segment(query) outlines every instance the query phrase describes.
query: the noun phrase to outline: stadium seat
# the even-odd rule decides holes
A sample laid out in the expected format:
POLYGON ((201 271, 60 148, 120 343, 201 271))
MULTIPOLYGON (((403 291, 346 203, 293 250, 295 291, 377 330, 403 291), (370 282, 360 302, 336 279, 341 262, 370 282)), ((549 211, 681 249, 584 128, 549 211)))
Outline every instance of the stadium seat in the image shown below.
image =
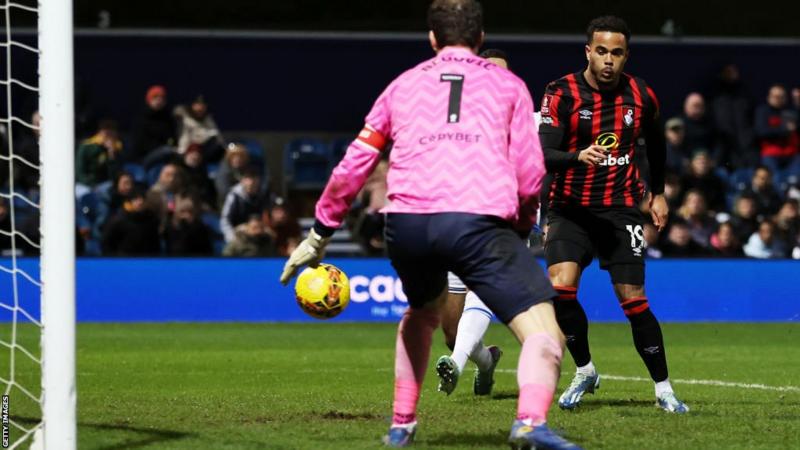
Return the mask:
POLYGON ((215 179, 217 174, 219 170, 220 164, 218 163, 208 163, 210 164, 206 164, 207 174, 210 179, 215 179))
POLYGON ((335 166, 344 156, 349 146, 353 142, 353 138, 340 138, 332 141, 330 146, 332 159, 331 158, 332 166, 335 166))
POLYGON ((137 183, 145 183, 146 181, 147 173, 145 169, 142 165, 134 163, 127 163, 123 165, 123 170, 131 174, 137 183))
POLYGON ((288 189, 305 190, 322 189, 327 181, 330 169, 331 154, 329 146, 316 139, 297 139, 288 143, 285 148, 285 171, 288 189))
POLYGON ((154 166, 147 170, 146 183, 148 187, 152 186, 158 181, 161 171, 163 167, 163 164, 159 164, 154 166))
POLYGON ((735 171, 730 175, 729 180, 729 189, 734 193, 738 192, 743 190, 749 186, 753 175, 755 170, 751 168, 743 168, 735 171))

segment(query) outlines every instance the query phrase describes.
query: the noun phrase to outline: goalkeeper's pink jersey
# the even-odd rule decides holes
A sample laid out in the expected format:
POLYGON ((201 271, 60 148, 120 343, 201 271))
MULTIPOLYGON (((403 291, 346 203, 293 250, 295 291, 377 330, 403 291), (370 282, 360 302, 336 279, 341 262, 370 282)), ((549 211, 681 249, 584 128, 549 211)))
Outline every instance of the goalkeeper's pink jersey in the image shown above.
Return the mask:
POLYGON ((448 212, 462 212, 496 216, 510 221, 519 229, 530 229, 535 220, 542 179, 545 172, 543 156, 534 121, 533 102, 524 82, 510 72, 475 55, 465 48, 447 47, 436 56, 405 72, 392 82, 379 97, 367 117, 365 127, 334 171, 316 208, 316 218, 324 225, 335 228, 340 225, 352 201, 379 160, 386 140, 393 141, 389 160, 388 183, 389 204, 384 212, 422 214, 448 212))

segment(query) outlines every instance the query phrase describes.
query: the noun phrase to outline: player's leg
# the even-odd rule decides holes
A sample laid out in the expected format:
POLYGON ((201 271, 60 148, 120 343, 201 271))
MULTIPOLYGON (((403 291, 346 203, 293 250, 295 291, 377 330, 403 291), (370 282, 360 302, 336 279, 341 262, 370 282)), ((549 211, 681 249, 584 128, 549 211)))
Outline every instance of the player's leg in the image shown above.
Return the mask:
MULTIPOLYGON (((626 316, 630 323, 634 344, 648 371, 655 384, 655 392, 658 406, 669 412, 684 413, 690 409, 676 397, 668 377, 668 370, 663 335, 659 322, 650 308, 643 284, 627 284, 614 281, 614 291, 626 316)), ((636 275, 624 272, 637 272, 637 267, 614 266, 611 271, 617 280, 626 280, 635 279, 636 275)))
POLYGON ((548 216, 548 231, 545 248, 545 255, 548 265, 548 275, 558 295, 554 303, 555 314, 559 325, 566 338, 566 345, 576 365, 576 372, 569 386, 559 398, 559 406, 564 409, 573 409, 579 405, 585 393, 593 393, 599 386, 600 379, 591 359, 588 337, 588 320, 586 314, 579 301, 577 295, 580 278, 583 268, 591 261, 593 248, 589 234, 585 228, 591 216, 583 214, 573 209, 553 208, 548 216))
POLYGON ((669 382, 666 356, 662 331, 659 322, 651 310, 644 288, 645 276, 643 253, 644 249, 643 218, 638 210, 632 208, 618 211, 607 214, 608 220, 613 223, 616 238, 606 240, 611 248, 600 250, 601 267, 609 271, 616 295, 630 324, 635 347, 654 381, 658 405, 667 411, 681 413, 688 412, 688 407, 677 399, 669 382))
POLYGON ((446 346, 453 352, 456 344, 456 338, 460 320, 464 307, 467 288, 460 279, 451 272, 448 272, 448 294, 446 302, 442 310, 442 327, 445 339, 446 346))
MULTIPOLYGON (((474 292, 466 293, 466 304, 464 300, 464 296, 458 297, 462 292, 467 292, 466 286, 455 274, 449 273, 448 277, 449 293, 448 304, 452 299, 455 303, 446 305, 443 320, 444 327, 452 327, 455 321, 457 333, 453 333, 455 340, 451 355, 444 355, 437 360, 436 369, 440 379, 438 390, 449 395, 453 392, 464 369, 468 358, 477 364, 479 370, 474 383, 473 389, 476 395, 487 395, 491 393, 494 369, 502 353, 498 347, 488 347, 484 346, 482 339, 491 321, 492 314, 488 307, 482 303, 474 292), (460 300, 463 312, 460 319, 454 315, 455 307, 460 300)), ((448 338, 450 334, 446 331, 445 334, 448 338)))
POLYGON ((403 283, 409 306, 399 324, 396 342, 393 418, 389 432, 384 438, 384 444, 395 447, 403 447, 412 443, 417 424, 416 413, 421 388, 427 368, 433 334, 440 321, 441 309, 445 301, 447 289, 446 271, 442 263, 431 253, 430 244, 427 240, 428 218, 420 215, 402 214, 391 214, 387 216, 386 238, 387 248, 392 264, 403 283))
POLYGON ((559 375, 561 358, 563 353, 563 336, 557 324, 551 302, 557 295, 544 273, 523 242, 507 225, 492 218, 479 217, 461 227, 463 232, 451 238, 454 242, 454 271, 497 315, 500 320, 509 326, 522 344, 522 349, 518 366, 518 383, 520 388, 517 417, 513 425, 509 441, 514 448, 530 448, 535 445, 544 448, 577 448, 559 436, 551 432, 546 423, 559 375))

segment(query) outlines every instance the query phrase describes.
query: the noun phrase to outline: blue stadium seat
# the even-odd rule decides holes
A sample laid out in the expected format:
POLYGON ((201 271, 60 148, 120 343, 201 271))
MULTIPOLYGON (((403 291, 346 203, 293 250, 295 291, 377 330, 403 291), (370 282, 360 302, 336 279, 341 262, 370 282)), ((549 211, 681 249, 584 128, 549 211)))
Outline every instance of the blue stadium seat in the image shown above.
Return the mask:
POLYGON ((296 139, 288 143, 285 148, 285 173, 287 177, 288 189, 307 190, 322 189, 326 184, 330 171, 330 166, 332 158, 330 148, 321 141, 316 139, 296 139))
POLYGON ((215 179, 219 170, 220 164, 221 163, 208 163, 210 164, 206 164, 207 174, 210 179, 215 179))
POLYGON ((201 219, 205 225, 209 227, 216 237, 222 235, 220 220, 220 216, 213 212, 206 212, 202 214, 201 219))
POLYGON ((127 163, 123 165, 123 170, 131 174, 137 183, 145 183, 146 181, 147 173, 145 169, 142 165, 134 163, 127 163))
POLYGON ((159 164, 154 166, 147 170, 146 183, 148 187, 154 185, 158 180, 161 171, 164 165, 163 164, 159 164))
POLYGON ((353 142, 353 138, 340 138, 332 141, 330 147, 331 148, 332 164, 335 166, 344 156, 349 146, 353 142))
POLYGON ((735 193, 742 191, 750 185, 752 177, 755 171, 754 169, 750 168, 743 168, 735 171, 730 175, 729 180, 729 190, 735 193))

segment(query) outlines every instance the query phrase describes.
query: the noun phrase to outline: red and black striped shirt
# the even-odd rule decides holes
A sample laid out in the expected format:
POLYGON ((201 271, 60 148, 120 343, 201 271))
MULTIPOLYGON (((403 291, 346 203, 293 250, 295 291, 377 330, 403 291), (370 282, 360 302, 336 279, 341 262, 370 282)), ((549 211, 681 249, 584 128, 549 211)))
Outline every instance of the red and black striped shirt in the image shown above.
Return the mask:
POLYGON ((663 171, 665 155, 663 132, 658 124, 659 104, 655 95, 643 80, 623 73, 615 90, 602 91, 592 88, 584 77, 583 72, 577 72, 552 82, 547 86, 541 106, 541 121, 539 132, 549 173, 553 175, 549 202, 554 205, 570 204, 594 207, 637 206, 645 193, 638 168, 634 160, 634 153, 639 139, 645 138, 651 172, 650 190, 656 194, 663 192, 663 171), (589 166, 578 161, 578 153, 593 144, 602 145, 610 150, 606 160, 598 166, 589 166))

